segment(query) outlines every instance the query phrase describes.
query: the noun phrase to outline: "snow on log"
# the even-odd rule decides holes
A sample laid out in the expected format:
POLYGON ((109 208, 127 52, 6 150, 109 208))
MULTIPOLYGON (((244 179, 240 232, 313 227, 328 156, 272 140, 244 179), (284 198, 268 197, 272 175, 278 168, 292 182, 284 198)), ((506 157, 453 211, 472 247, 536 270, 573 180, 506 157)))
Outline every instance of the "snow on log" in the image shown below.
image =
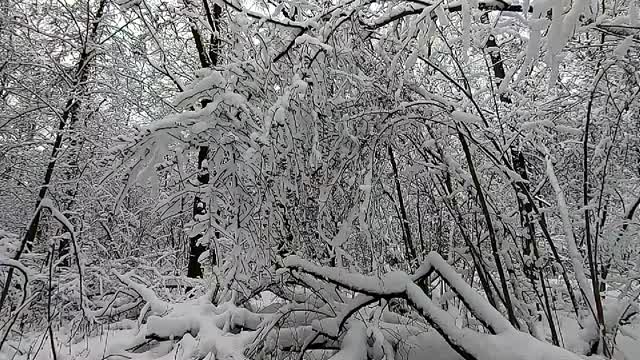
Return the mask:
POLYGON ((115 270, 111 271, 119 280, 130 288, 134 290, 142 299, 148 303, 152 312, 156 314, 163 314, 168 312, 171 308, 170 304, 158 298, 154 291, 145 286, 134 281, 127 275, 122 275, 115 270))
MULTIPOLYGON (((411 277, 404 273, 395 272, 376 278, 350 273, 340 269, 321 267, 295 257, 290 257, 285 260, 286 267, 298 269, 352 290, 365 293, 355 298, 337 318, 314 322, 315 328, 309 327, 308 331, 320 330, 335 333, 339 331, 339 319, 352 315, 378 298, 391 296, 404 297, 428 321, 454 350, 466 360, 579 360, 579 356, 566 350, 539 340, 528 334, 519 331, 512 326, 502 314, 468 284, 461 277, 439 254, 432 252, 426 258, 425 262, 415 274, 411 277), (444 279, 478 319, 495 332, 495 335, 476 332, 466 328, 462 329, 458 327, 453 317, 432 301, 414 281, 431 273, 435 271, 444 279), (391 278, 394 285, 389 285, 391 278)), ((342 360, 366 358, 367 337, 359 335, 361 330, 355 323, 350 326, 340 351, 331 359, 342 360), (357 350, 353 344, 360 344, 357 350), (359 342, 363 337, 364 343, 359 342)), ((390 342, 393 338, 384 338, 390 342)))
POLYGON ((396 271, 388 273, 380 277, 367 276, 349 272, 343 269, 322 267, 311 263, 294 255, 286 258, 284 261, 285 267, 300 269, 308 273, 358 292, 378 294, 382 293, 387 295, 400 294, 404 292, 406 284, 410 281, 410 277, 404 272, 400 271, 396 271))
POLYGON ((495 332, 500 333, 512 329, 512 327, 508 320, 483 297, 467 283, 464 280, 437 252, 432 252, 427 255, 425 262, 430 264, 456 293, 478 319, 483 322, 495 332))
POLYGON ((367 336, 365 327, 363 323, 358 321, 350 324, 350 327, 345 336, 342 342, 340 351, 333 356, 331 360, 367 360, 367 336))
POLYGON ((482 118, 476 115, 469 113, 461 111, 453 111, 451 114, 452 118, 456 121, 464 123, 472 124, 476 124, 483 125, 483 121, 482 118))

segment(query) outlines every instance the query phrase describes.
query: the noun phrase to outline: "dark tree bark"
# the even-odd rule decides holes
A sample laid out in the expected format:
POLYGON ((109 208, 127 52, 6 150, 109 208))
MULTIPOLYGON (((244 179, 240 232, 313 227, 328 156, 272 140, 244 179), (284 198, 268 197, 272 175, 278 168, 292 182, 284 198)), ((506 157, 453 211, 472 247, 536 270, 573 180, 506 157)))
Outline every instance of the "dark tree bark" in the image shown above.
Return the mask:
MULTIPOLYGON (((200 233, 189 238, 190 248, 187 276, 191 278, 200 278, 203 274, 201 266, 198 260, 200 257, 208 248, 207 244, 199 244, 199 240, 203 237, 204 234, 200 233)), ((198 159, 198 172, 197 179, 199 186, 206 186, 209 182, 209 176, 208 169, 202 167, 208 156, 208 146, 201 146, 199 150, 198 159)), ((193 206, 193 213, 194 221, 197 221, 198 216, 206 215, 207 211, 207 204, 200 196, 195 196, 193 206)))
MULTIPOLYGON (((203 0, 203 4, 207 20, 212 31, 210 49, 207 55, 206 47, 198 30, 193 24, 191 29, 202 68, 218 65, 220 43, 219 28, 222 9, 218 4, 214 4, 212 12, 207 0, 203 0)), ((203 274, 202 266, 198 260, 207 249, 212 252, 216 250, 205 244, 198 243, 205 234, 199 233, 192 236, 189 240, 189 259, 188 263, 187 276, 191 278, 200 278, 203 274)), ((209 170, 202 165, 208 160, 209 148, 207 145, 201 145, 198 154, 198 171, 197 182, 200 188, 209 185, 209 170)), ((208 208, 206 200, 199 196, 195 196, 193 206, 193 218, 196 223, 198 217, 207 214, 208 208)), ((201 104, 204 109, 210 102, 205 100, 201 104)), ((217 260, 216 253, 210 256, 213 262, 217 260)))
MULTIPOLYGON (((490 34, 487 39, 486 46, 489 50, 490 60, 491 58, 491 64, 494 72, 496 91, 500 87, 506 76, 503 60, 495 37, 493 34, 490 34)), ((513 103, 507 94, 501 93, 499 96, 500 101, 507 104, 513 103)), ((484 13, 481 17, 481 22, 485 24, 489 24, 489 17, 488 13, 484 13)))

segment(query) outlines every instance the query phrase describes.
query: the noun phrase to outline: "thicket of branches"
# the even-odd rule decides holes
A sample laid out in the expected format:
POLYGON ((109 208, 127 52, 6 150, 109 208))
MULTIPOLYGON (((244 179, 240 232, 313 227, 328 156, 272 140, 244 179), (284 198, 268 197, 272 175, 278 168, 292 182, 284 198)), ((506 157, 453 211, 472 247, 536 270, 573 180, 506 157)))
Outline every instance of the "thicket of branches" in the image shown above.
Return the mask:
POLYGON ((579 359, 581 355, 623 359, 628 354, 618 343, 637 323, 640 270, 637 213, 640 202, 640 9, 634 0, 570 1, 303 1, 1 0, 0 13, 0 355, 12 358, 176 358, 421 359, 579 359))

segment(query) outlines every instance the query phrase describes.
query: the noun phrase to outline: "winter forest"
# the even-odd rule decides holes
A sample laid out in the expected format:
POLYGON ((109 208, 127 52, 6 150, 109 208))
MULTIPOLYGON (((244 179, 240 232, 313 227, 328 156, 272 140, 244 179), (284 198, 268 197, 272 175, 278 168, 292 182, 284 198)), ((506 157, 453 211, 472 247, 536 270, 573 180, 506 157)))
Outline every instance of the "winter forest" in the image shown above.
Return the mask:
POLYGON ((640 1, 631 0, 0 0, 0 360, 640 360, 640 1))

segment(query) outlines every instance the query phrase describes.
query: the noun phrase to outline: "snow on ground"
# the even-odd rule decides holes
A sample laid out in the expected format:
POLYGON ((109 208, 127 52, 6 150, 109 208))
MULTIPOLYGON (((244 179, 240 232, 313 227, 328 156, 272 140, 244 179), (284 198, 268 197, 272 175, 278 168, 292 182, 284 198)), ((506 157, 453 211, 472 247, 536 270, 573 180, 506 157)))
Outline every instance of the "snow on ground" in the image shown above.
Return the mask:
POLYGON ((631 325, 623 326, 620 330, 620 334, 616 337, 617 345, 617 350, 614 354, 614 359, 621 360, 635 360, 640 359, 640 324, 633 324, 631 325))
MULTIPOLYGON (((229 305, 216 307, 199 304, 179 304, 173 308, 175 313, 162 317, 150 317, 149 322, 138 329, 135 322, 128 321, 113 325, 95 336, 85 338, 73 344, 67 344, 68 334, 64 332, 56 333, 57 360, 90 360, 123 359, 147 360, 158 359, 166 360, 185 359, 245 359, 242 351, 253 338, 254 332, 250 331, 233 334, 224 331, 225 323, 229 318, 228 313, 241 314, 242 310, 229 305), (160 335, 175 339, 158 342, 144 338, 151 334, 160 335)), ((546 360, 579 359, 577 355, 564 352, 545 343, 535 342, 526 334, 514 330, 498 335, 474 334, 470 351, 484 359, 502 359, 504 354, 510 354, 509 359, 542 359, 546 360)), ((409 335, 400 339, 395 349, 395 360, 463 360, 437 332, 432 330, 416 335, 409 335)), ((49 341, 45 331, 23 337, 21 343, 11 339, 0 353, 0 360, 53 360, 49 341), (20 348, 21 353, 16 353, 15 348, 20 348)), ((364 359, 362 349, 367 347, 366 336, 371 337, 370 324, 356 322, 351 324, 343 345, 343 350, 336 353, 319 351, 309 354, 310 358, 326 359, 332 354, 343 360, 364 359)), ((640 323, 622 326, 616 339, 617 343, 614 360, 640 360, 640 323)), ((560 322, 565 348, 578 352, 584 351, 585 344, 581 336, 583 332, 575 320, 568 316, 562 316, 560 322)), ((268 306, 268 300, 277 298, 269 293, 258 300, 264 306, 268 306)), ((600 357, 590 357, 594 360, 600 357)))
POLYGON ((462 356, 455 352, 438 333, 434 331, 432 331, 419 335, 411 336, 399 344, 396 356, 397 360, 413 359, 446 360, 463 360, 462 356))
MULTIPOLYGON (((89 360, 101 360, 110 355, 124 353, 124 350, 144 341, 144 333, 140 333, 134 329, 113 329, 106 330, 98 336, 88 337, 74 344, 66 344, 66 337, 64 333, 59 333, 55 336, 55 340, 57 351, 57 360, 74 360, 78 359, 89 360)), ((53 359, 51 352, 50 342, 45 333, 33 334, 23 337, 20 341, 12 340, 5 346, 0 354, 0 360, 21 360, 25 359, 42 360, 48 360, 53 359), (15 352, 16 348, 20 348, 21 352, 15 352)), ((149 353, 147 358, 140 358, 140 360, 147 359, 152 359, 154 354, 149 353)))

